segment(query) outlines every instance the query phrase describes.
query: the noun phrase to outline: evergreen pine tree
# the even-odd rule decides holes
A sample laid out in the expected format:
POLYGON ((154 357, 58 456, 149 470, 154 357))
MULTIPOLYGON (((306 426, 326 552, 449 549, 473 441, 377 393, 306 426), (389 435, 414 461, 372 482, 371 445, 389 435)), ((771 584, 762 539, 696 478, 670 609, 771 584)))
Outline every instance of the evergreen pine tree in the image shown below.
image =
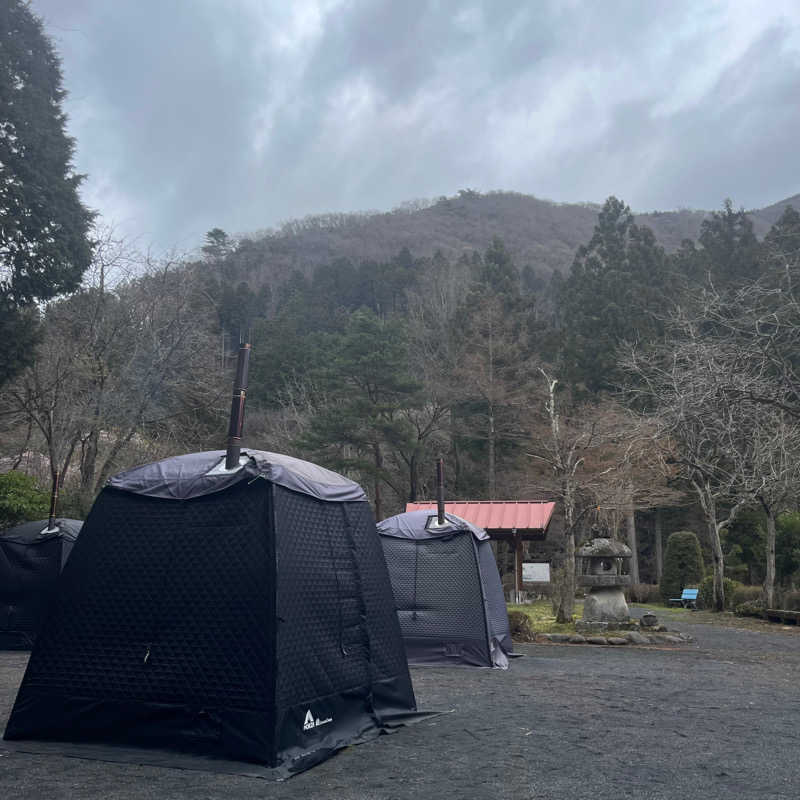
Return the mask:
POLYGON ((65 116, 60 107, 65 95, 59 61, 41 23, 24 0, 7 0, 0 5, 0 207, 0 333, 7 342, 9 333, 16 346, 0 353, 0 381, 18 373, 27 363, 34 333, 31 319, 23 317, 25 307, 76 288, 89 264, 92 250, 88 234, 93 215, 81 202, 77 192, 83 177, 72 172, 73 141, 65 132, 65 116))
POLYGON ((726 199, 721 211, 712 213, 711 217, 702 222, 699 238, 703 250, 698 250, 699 267, 703 274, 695 276, 704 281, 709 274, 717 283, 737 283, 751 281, 759 276, 759 265, 760 245, 754 232, 752 220, 743 209, 734 210, 731 199, 726 199))
POLYGON ((654 234, 649 228, 636 225, 629 207, 615 197, 610 197, 602 207, 592 239, 578 250, 568 278, 561 286, 560 314, 564 332, 562 353, 567 377, 575 385, 592 393, 614 387, 620 379, 617 367, 617 348, 624 341, 645 341, 656 335, 661 327, 653 311, 659 307, 662 289, 666 282, 669 262, 664 250, 656 242, 654 234))
POLYGON ((372 489, 376 516, 380 519, 382 512, 382 488, 388 477, 384 464, 385 450, 402 448, 413 432, 400 412, 418 403, 419 385, 409 373, 405 330, 401 321, 380 318, 369 309, 361 309, 348 317, 341 333, 326 334, 320 341, 324 356, 317 358, 318 368, 310 378, 319 392, 320 405, 311 421, 310 428, 297 442, 302 448, 310 451, 326 465, 343 472, 357 472, 372 489))
POLYGON ((679 597, 683 589, 687 587, 699 587, 704 575, 704 568, 701 549, 696 534, 690 531, 679 531, 669 535, 664 560, 664 569, 660 584, 660 591, 664 602, 671 598, 679 597))

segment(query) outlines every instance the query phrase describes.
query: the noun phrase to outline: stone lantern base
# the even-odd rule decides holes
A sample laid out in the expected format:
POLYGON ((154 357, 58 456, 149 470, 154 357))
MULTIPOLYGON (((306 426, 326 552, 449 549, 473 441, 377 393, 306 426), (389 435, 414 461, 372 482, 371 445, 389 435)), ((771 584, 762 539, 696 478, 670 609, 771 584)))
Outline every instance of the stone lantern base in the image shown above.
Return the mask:
POLYGON ((619 586, 611 587, 593 587, 585 597, 583 619, 585 621, 613 623, 627 622, 629 618, 629 610, 625 598, 624 590, 619 586))

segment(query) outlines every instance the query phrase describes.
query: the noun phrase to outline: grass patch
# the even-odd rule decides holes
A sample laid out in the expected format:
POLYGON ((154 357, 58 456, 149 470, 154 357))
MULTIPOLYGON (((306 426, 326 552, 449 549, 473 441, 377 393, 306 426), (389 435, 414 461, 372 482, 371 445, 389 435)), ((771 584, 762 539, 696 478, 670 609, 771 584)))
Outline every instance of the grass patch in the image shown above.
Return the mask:
MULTIPOLYGON (((518 611, 529 617, 533 630, 538 633, 575 633, 574 623, 557 623, 549 600, 542 600, 529 604, 520 605, 512 604, 507 605, 508 611, 518 611)), ((583 602, 576 600, 574 611, 573 620, 581 618, 583 611, 583 602)))

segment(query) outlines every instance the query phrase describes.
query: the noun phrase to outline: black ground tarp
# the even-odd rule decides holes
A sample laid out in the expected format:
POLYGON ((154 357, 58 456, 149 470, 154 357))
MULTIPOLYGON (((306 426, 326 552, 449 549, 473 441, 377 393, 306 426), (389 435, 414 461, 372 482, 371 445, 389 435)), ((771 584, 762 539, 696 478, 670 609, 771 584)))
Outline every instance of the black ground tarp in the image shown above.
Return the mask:
POLYGON ((462 665, 507 668, 512 646, 505 602, 496 563, 487 534, 480 528, 452 514, 446 514, 444 523, 439 526, 436 514, 426 509, 399 514, 383 521, 377 525, 388 567, 398 616, 409 663, 419 665, 462 665))
POLYGON ((54 595, 60 572, 82 527, 82 521, 58 518, 51 530, 47 519, 23 523, 0 533, 0 649, 30 649, 41 626, 46 610, 54 595))
POLYGON ((223 470, 224 452, 194 454, 132 470, 114 478, 98 497, 62 576, 59 604, 51 610, 37 641, 5 733, 6 739, 43 739, 148 746, 264 764, 289 774, 306 769, 346 745, 369 737, 415 711, 415 702, 387 572, 371 511, 358 484, 304 461, 248 450, 238 471, 223 470))

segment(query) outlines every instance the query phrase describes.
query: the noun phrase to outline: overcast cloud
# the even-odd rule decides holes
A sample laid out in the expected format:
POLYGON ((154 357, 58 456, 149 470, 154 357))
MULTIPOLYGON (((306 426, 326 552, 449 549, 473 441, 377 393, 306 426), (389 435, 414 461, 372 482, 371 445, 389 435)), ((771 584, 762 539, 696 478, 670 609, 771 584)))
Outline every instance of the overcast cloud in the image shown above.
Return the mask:
POLYGON ((510 189, 560 201, 597 201, 615 193, 638 210, 718 207, 727 195, 746 207, 761 207, 800 191, 800 4, 797 0, 748 2, 587 0, 452 2, 396 0, 32 0, 62 56, 70 130, 77 140, 76 167, 87 174, 85 200, 125 233, 161 247, 196 248, 206 230, 218 226, 232 233, 253 232, 308 213, 391 208, 405 200, 455 193, 459 188, 510 189))

